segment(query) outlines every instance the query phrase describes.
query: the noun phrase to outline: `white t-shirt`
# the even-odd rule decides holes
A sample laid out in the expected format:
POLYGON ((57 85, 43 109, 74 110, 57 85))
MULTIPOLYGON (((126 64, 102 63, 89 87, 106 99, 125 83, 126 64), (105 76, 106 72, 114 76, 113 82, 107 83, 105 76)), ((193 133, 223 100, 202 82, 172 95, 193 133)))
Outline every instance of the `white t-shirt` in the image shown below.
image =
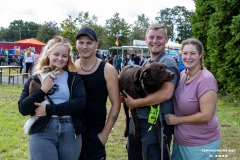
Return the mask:
POLYGON ((25 63, 33 63, 34 61, 34 53, 32 51, 31 54, 28 58, 27 53, 26 51, 25 56, 25 63))

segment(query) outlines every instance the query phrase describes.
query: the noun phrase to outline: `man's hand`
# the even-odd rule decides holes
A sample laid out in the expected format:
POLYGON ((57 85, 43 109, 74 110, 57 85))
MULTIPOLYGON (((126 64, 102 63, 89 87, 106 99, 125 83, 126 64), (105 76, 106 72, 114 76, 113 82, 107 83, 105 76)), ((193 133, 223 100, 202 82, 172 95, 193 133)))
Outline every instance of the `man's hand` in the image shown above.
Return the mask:
POLYGON ((127 105, 129 109, 133 109, 136 108, 135 104, 134 99, 123 90, 123 91, 126 96, 126 99, 124 96, 124 100, 127 105))

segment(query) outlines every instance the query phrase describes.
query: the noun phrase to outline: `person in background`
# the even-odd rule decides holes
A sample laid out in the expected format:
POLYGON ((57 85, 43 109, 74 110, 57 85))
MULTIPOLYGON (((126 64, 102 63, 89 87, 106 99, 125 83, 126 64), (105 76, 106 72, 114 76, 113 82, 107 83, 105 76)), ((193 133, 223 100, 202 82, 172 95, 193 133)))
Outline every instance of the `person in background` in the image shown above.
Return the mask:
POLYGON ((136 53, 133 59, 133 63, 136 65, 140 65, 140 63, 141 59, 137 53, 136 53))
POLYGON ((1 48, 1 55, 4 55, 5 51, 4 52, 4 48, 1 48))
POLYGON ((83 123, 82 111, 85 106, 86 97, 85 88, 82 79, 75 71, 76 69, 73 61, 72 52, 72 47, 68 39, 58 36, 57 36, 48 41, 35 68, 36 71, 50 65, 56 66, 60 72, 55 80, 49 76, 43 80, 38 76, 31 76, 25 84, 21 94, 20 100, 18 102, 19 112, 23 115, 34 115, 39 117, 31 127, 29 133, 29 141, 30 159, 33 160, 77 160, 81 152, 82 142, 81 134, 84 128, 83 123), (41 88, 29 96, 29 90, 31 79, 41 84, 41 88), (51 104, 45 104, 41 103, 46 96, 51 104))
POLYGON ((23 55, 19 55, 19 66, 21 66, 20 69, 20 75, 22 73, 23 65, 23 59, 24 59, 23 55))
POLYGON ((141 67, 144 63, 146 59, 145 56, 142 56, 140 63, 140 65, 141 67))
POLYGON ((18 47, 16 47, 15 51, 15 55, 17 56, 17 59, 20 54, 20 48, 18 47))
POLYGON ((122 58, 119 56, 117 56, 116 61, 116 68, 118 75, 121 71, 122 67, 122 58))
POLYGON ((168 159, 170 158, 170 146, 174 129, 172 125, 167 125, 164 118, 165 114, 174 113, 173 106, 173 99, 172 99, 174 91, 179 82, 179 78, 180 72, 174 58, 168 55, 165 50, 165 46, 168 41, 167 30, 165 26, 161 24, 151 24, 146 31, 145 40, 151 55, 150 59, 147 59, 143 66, 147 66, 154 62, 158 62, 162 63, 166 66, 168 70, 174 73, 174 77, 172 81, 168 82, 164 82, 161 88, 157 91, 148 95, 144 98, 134 99, 126 93, 127 97, 124 99, 127 105, 131 109, 136 108, 137 116, 138 121, 140 129, 140 142, 136 141, 134 137, 134 131, 133 122, 130 118, 130 124, 127 148, 128 150, 128 159, 130 160, 141 159, 145 160, 154 159, 160 160, 161 158, 168 159), (160 102, 160 106, 154 108, 159 108, 159 112, 156 110, 154 111, 159 113, 159 117, 156 117, 156 121, 158 120, 160 123, 157 125, 150 124, 148 120, 151 116, 150 111, 152 105, 158 105, 160 102), (159 148, 160 144, 158 130, 163 129, 163 133, 165 138, 163 148, 159 148), (161 128, 161 122, 163 126, 165 128, 161 128), (160 152, 163 151, 163 154, 160 152))
POLYGON ((83 160, 106 160, 106 151, 105 146, 107 142, 110 133, 117 119, 118 115, 120 111, 120 96, 118 84, 118 75, 116 69, 110 64, 96 57, 95 51, 98 46, 98 41, 97 36, 95 32, 91 27, 85 27, 80 29, 76 35, 76 47, 80 56, 80 59, 76 60, 75 64, 77 68, 77 71, 81 76, 84 82, 85 87, 87 96, 85 109, 83 111, 83 115, 85 120, 86 126, 86 132, 83 133, 83 144, 82 153, 80 159, 83 160), (108 116, 107 115, 107 102, 109 96, 110 106, 108 116))
POLYGON ((116 70, 116 65, 117 55, 114 55, 112 59, 113 59, 113 65, 116 70))
POLYGON ((5 57, 5 61, 6 65, 9 65, 9 59, 8 55, 9 53, 8 49, 5 49, 4 55, 5 57))
POLYGON ((203 57, 204 49, 202 44, 199 40, 192 38, 182 41, 182 62, 186 67, 185 71, 181 72, 180 82, 175 92, 174 97, 174 108, 175 114, 169 114, 165 115, 166 122, 170 125, 174 125, 174 142, 172 154, 172 160, 182 160, 186 159, 197 160, 212 160, 216 159, 218 152, 217 152, 220 148, 220 137, 218 120, 216 116, 217 98, 217 93, 218 89, 217 82, 212 73, 207 70, 203 65, 203 57))
POLYGON ((33 55, 34 59, 33 57, 34 63, 37 63, 38 57, 39 59, 39 55, 36 50, 35 52, 34 50, 34 57, 33 55))
POLYGON ((24 54, 24 60, 26 67, 25 73, 30 73, 31 74, 32 67, 34 62, 34 53, 32 51, 31 47, 29 47, 24 54))
POLYGON ((108 62, 112 65, 113 65, 113 57, 112 56, 108 58, 108 62))

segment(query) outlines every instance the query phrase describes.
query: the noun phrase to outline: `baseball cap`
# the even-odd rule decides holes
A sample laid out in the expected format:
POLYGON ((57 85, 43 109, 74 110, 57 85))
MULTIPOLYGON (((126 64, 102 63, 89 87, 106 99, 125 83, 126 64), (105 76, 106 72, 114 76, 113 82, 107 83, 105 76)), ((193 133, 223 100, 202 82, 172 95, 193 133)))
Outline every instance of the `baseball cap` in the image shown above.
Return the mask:
POLYGON ((82 35, 86 35, 93 39, 93 40, 98 41, 97 38, 97 36, 95 32, 92 28, 88 27, 84 27, 80 29, 76 35, 76 39, 77 39, 82 35))

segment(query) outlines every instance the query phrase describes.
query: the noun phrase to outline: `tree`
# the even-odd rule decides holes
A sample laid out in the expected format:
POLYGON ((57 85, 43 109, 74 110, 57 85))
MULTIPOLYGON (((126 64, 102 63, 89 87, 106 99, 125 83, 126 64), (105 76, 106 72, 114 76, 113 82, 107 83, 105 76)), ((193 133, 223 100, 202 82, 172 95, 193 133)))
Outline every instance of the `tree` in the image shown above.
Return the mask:
POLYGON ((14 20, 14 21, 10 23, 9 27, 5 30, 5 35, 1 38, 4 39, 7 41, 14 41, 29 38, 35 38, 37 34, 38 30, 39 24, 38 24, 34 22, 25 22, 22 20, 14 20))
POLYGON ((160 23, 163 23, 167 28, 167 32, 170 40, 171 39, 173 41, 175 40, 174 25, 174 16, 172 14, 172 9, 168 8, 161 10, 158 12, 158 16, 154 19, 156 20, 160 23))
POLYGON ((51 21, 49 22, 44 22, 44 24, 39 26, 38 34, 37 35, 37 39, 43 42, 47 43, 48 41, 49 40, 55 36, 60 34, 60 29, 58 27, 56 22, 51 21))
POLYGON ((191 22, 191 18, 194 12, 192 11, 188 11, 185 7, 181 6, 177 6, 173 8, 167 8, 162 10, 161 9, 159 13, 158 11, 158 15, 155 19, 160 23, 162 23, 166 25, 168 33, 169 39, 171 39, 171 41, 176 41, 176 40, 180 42, 185 39, 192 37, 191 22))
POLYGON ((94 14, 91 18, 89 12, 80 12, 78 15, 78 17, 74 18, 72 16, 68 16, 68 18, 63 21, 60 25, 61 25, 62 32, 61 35, 69 39, 73 47, 73 51, 76 52, 77 52, 76 47, 76 35, 79 29, 87 26, 92 28, 95 30, 98 37, 99 46, 100 48, 103 44, 102 43, 103 40, 102 39, 104 32, 104 28, 98 25, 97 24, 97 18, 94 14))
POLYGON ((172 14, 173 14, 176 27, 177 35, 176 40, 180 42, 188 38, 192 37, 193 33, 192 35, 191 22, 191 17, 192 17, 194 12, 192 11, 188 11, 185 7, 181 6, 177 6, 172 9, 172 14))
POLYGON ((192 22, 197 22, 193 24, 193 32, 195 36, 199 39, 204 42, 205 47, 206 51, 205 54, 206 66, 214 75, 218 82, 219 90, 223 90, 222 91, 239 95, 240 87, 239 85, 240 81, 240 54, 240 33, 239 27, 240 17, 240 10, 239 12, 240 5, 240 1, 238 0, 225 1, 225 0, 210 0, 202 2, 201 0, 196 0, 196 11, 193 17, 192 22))
POLYGON ((6 37, 8 30, 8 29, 1 27, 0 30, 0 41, 7 41, 7 35, 6 37))
POLYGON ((130 37, 130 42, 133 42, 133 40, 144 40, 145 38, 146 31, 150 23, 149 24, 149 19, 147 16, 146 18, 144 14, 143 14, 138 16, 138 20, 136 22, 135 21, 133 26, 132 24, 132 31, 130 37))
POLYGON ((120 37, 118 39, 120 43, 119 45, 121 46, 124 45, 130 45, 129 36, 131 32, 130 30, 131 26, 122 18, 119 17, 119 13, 115 13, 113 16, 113 18, 106 20, 105 31, 107 37, 106 42, 106 43, 109 47, 114 46, 115 46, 116 39, 117 33, 120 29, 122 32, 122 33, 120 37))
POLYGON ((208 58, 209 56, 207 48, 207 33, 209 29, 209 27, 210 15, 214 13, 215 11, 211 4, 212 0, 208 0, 204 1, 196 1, 196 8, 195 12, 192 17, 191 22, 192 26, 192 30, 195 37, 200 40, 205 48, 204 58, 204 62, 205 66, 209 68, 211 63, 209 58, 208 58))

